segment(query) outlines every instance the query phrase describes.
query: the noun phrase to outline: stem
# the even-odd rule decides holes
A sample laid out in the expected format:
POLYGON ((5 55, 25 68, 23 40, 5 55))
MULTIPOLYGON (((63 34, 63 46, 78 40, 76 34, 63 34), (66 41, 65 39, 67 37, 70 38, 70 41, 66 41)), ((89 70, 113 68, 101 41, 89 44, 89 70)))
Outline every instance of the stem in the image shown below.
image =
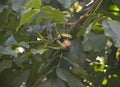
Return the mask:
POLYGON ((9 13, 17 17, 18 17, 18 15, 12 11, 8 9, 6 9, 9 13))
POLYGON ((63 55, 61 51, 60 58, 58 63, 58 67, 60 67, 61 61, 63 57, 63 55))
POLYGON ((100 0, 100 1, 96 7, 93 13, 95 13, 97 9, 98 9, 103 1, 104 0, 100 0))
POLYGON ((98 8, 102 2, 104 0, 96 0, 91 7, 89 7, 85 14, 80 17, 79 19, 74 22, 72 26, 71 25, 67 32, 68 33, 69 33, 74 29, 77 24, 79 24, 79 22, 83 20, 90 15, 88 15, 97 5, 97 8, 93 11, 95 12, 98 8))

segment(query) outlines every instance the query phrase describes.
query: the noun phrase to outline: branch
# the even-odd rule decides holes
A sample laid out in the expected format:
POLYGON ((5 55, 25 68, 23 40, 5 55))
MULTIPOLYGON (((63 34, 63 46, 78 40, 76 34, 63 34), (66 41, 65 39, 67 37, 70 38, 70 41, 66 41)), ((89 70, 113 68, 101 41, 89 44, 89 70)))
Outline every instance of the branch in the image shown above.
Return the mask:
POLYGON ((96 7, 97 7, 98 4, 99 6, 99 2, 100 4, 102 0, 97 0, 93 3, 94 4, 90 6, 86 12, 86 13, 73 23, 73 25, 71 25, 69 29, 68 28, 67 33, 69 33, 74 29, 76 25, 85 19, 92 10, 96 7))

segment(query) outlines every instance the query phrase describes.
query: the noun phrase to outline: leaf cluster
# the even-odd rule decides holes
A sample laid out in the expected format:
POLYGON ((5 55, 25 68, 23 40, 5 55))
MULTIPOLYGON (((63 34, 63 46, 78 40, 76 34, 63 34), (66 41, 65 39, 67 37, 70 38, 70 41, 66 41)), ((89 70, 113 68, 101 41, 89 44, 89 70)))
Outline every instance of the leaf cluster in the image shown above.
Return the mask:
POLYGON ((0 0, 0 61, 0 86, 3 87, 118 87, 120 84, 120 50, 119 52, 120 46, 120 0, 93 0, 95 1, 89 0, 0 0), (70 45, 67 48, 64 43, 65 40, 69 41, 70 45))

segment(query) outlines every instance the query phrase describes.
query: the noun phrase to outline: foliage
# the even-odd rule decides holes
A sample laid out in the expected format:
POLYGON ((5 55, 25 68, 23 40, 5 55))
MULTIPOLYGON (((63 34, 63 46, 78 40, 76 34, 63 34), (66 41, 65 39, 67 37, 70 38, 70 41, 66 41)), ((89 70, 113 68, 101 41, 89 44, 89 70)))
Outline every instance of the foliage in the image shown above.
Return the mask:
POLYGON ((120 50, 120 0, 94 0, 94 2, 90 0, 0 0, 0 61, 0 86, 3 87, 118 87, 120 84, 120 50))

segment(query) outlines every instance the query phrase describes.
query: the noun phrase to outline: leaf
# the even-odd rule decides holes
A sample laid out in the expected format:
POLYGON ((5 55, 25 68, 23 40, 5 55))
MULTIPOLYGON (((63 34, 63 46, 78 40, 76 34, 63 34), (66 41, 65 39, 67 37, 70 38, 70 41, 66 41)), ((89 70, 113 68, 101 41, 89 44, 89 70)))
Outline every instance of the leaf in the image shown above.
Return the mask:
POLYGON ((4 9, 8 7, 7 5, 1 5, 0 3, 0 13, 2 13, 4 9))
POLYGON ((35 15, 41 11, 38 9, 32 9, 26 13, 22 15, 19 26, 17 27, 16 31, 18 31, 21 26, 25 24, 29 24, 32 20, 35 15))
POLYGON ((107 42, 107 38, 104 34, 96 35, 95 35, 91 33, 86 37, 88 39, 84 42, 83 46, 83 50, 87 52, 94 50, 92 51, 96 52, 100 52, 101 50, 105 48, 107 42))
MULTIPOLYGON (((0 19, 1 23, 0 21, 0 26, 4 28, 7 24, 8 22, 9 14, 8 16, 9 12, 5 10, 1 13, 0 14, 0 19)), ((1 29, 2 29, 2 28, 1 27, 1 29)))
POLYGON ((32 8, 39 9, 41 7, 42 1, 40 0, 30 0, 26 6, 25 9, 28 8, 32 8))
POLYGON ((31 49, 31 51, 34 55, 38 53, 38 54, 42 54, 48 50, 49 49, 39 49, 41 50, 37 49, 31 49))
POLYGON ((52 1, 50 0, 44 0, 42 1, 48 4, 52 1))
POLYGON ((22 42, 14 44, 13 45, 21 46, 22 47, 29 48, 29 44, 28 46, 27 42, 23 41, 22 42))
POLYGON ((45 17, 47 18, 51 18, 55 21, 60 21, 64 20, 64 14, 60 11, 57 9, 53 8, 49 6, 45 6, 42 8, 42 12, 45 13, 45 17))
POLYGON ((29 58, 25 56, 25 58, 23 55, 22 57, 18 57, 13 59, 13 61, 18 67, 22 67, 22 64, 29 59, 29 58))
POLYGON ((12 7, 12 8, 15 12, 19 13, 21 9, 25 4, 26 0, 13 0, 12 7))
POLYGON ((74 66, 74 68, 73 66, 71 70, 72 72, 73 73, 79 77, 83 79, 86 79, 84 78, 89 79, 90 78, 86 71, 82 68, 84 67, 78 67, 74 66))
POLYGON ((56 71, 57 75, 60 79, 65 80, 63 78, 63 74, 65 77, 64 78, 68 79, 66 81, 69 86, 70 87, 85 87, 82 83, 80 79, 79 79, 74 75, 68 71, 60 68, 57 68, 56 71))
POLYGON ((97 20, 97 15, 95 14, 90 14, 87 19, 86 19, 82 25, 82 28, 78 30, 80 31, 77 32, 77 37, 79 38, 83 35, 85 34, 87 27, 91 26, 89 25, 91 24, 95 21, 95 17, 97 20), (94 21, 93 22, 93 20, 94 20, 94 21))
POLYGON ((12 61, 10 60, 4 60, 0 62, 0 73, 6 69, 8 69, 12 67, 12 61))
POLYGON ((8 46, 12 44, 17 43, 17 42, 13 35, 9 36, 5 43, 4 42, 3 46, 8 46))
POLYGON ((120 47, 120 22, 118 21, 113 20, 109 21, 111 20, 105 20, 107 21, 103 21, 102 24, 104 28, 105 35, 112 38, 115 44, 113 44, 117 47, 120 47))
POLYGON ((7 32, 3 30, 0 31, 1 32, 2 32, 0 35, 0 45, 3 45, 7 38, 8 38, 6 34, 7 34, 7 32))
POLYGON ((108 81, 108 80, 105 76, 102 83, 102 85, 107 85, 108 81))
POLYGON ((66 85, 63 81, 59 79, 55 79, 54 83, 54 87, 66 87, 66 85))
POLYGON ((98 22, 96 23, 92 26, 92 30, 98 32, 104 32, 103 26, 99 23, 98 22))
POLYGON ((8 22, 6 27, 8 28, 8 29, 13 31, 14 32, 16 27, 17 27, 19 23, 17 14, 14 13, 14 15, 9 15, 11 14, 8 15, 9 17, 8 21, 9 19, 9 24, 8 22))
POLYGON ((36 20, 35 24, 38 25, 41 23, 44 17, 42 15, 40 18, 39 16, 36 20))
POLYGON ((72 63, 80 65, 83 65, 84 61, 85 61, 86 57, 85 53, 83 53, 82 48, 82 42, 78 40, 72 40, 71 42, 72 44, 70 48, 66 53, 65 51, 65 58, 72 62, 72 63))
POLYGON ((27 43, 23 41, 19 43, 18 44, 16 40, 13 36, 12 34, 6 41, 3 45, 4 46, 14 45, 21 46, 27 48, 29 48, 29 45, 27 43))
POLYGON ((0 47, 0 54, 6 55, 10 55, 16 57, 17 57, 17 52, 11 49, 12 48, 4 47, 0 47))
POLYGON ((13 84, 14 86, 12 87, 20 87, 18 86, 22 87, 24 86, 21 86, 24 81, 24 83, 27 82, 28 78, 30 74, 30 70, 28 69, 22 72, 22 73, 17 76, 13 82, 13 84))
POLYGON ((64 72, 63 74, 63 71, 61 69, 57 68, 56 71, 57 76, 64 81, 68 82, 66 81, 68 81, 66 76, 64 72))
POLYGON ((120 9, 120 0, 112 0, 114 4, 118 6, 120 9))
POLYGON ((39 87, 66 87, 64 82, 62 80, 52 77, 49 78, 44 82, 40 85, 36 86, 39 87))
POLYGON ((65 8, 69 8, 76 0, 56 0, 65 8))

